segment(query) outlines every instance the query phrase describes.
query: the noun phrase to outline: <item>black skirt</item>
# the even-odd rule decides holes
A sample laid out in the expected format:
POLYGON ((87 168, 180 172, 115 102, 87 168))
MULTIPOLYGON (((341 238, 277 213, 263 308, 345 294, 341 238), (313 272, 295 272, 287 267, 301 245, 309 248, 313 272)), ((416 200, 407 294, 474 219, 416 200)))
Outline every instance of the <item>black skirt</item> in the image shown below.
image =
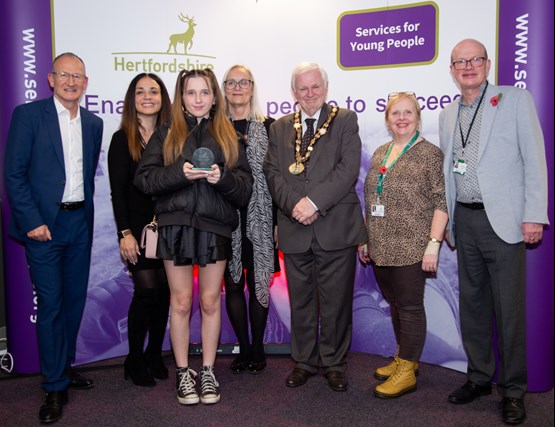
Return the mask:
POLYGON ((168 226, 160 226, 158 229, 159 234, 158 239, 157 256, 162 259, 167 260, 173 260, 176 266, 194 265, 205 266, 220 260, 226 260, 230 258, 231 254, 231 239, 212 232, 202 231, 192 227, 183 225, 170 225, 168 226))

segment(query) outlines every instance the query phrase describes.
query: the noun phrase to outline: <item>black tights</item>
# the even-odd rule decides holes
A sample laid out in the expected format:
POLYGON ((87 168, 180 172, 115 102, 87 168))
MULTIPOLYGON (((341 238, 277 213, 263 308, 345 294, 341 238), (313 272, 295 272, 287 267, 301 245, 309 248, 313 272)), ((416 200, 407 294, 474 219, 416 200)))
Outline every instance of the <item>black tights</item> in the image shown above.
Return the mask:
POLYGON ((244 291, 245 275, 243 272, 239 283, 235 283, 227 271, 224 282, 226 291, 226 307, 228 315, 240 345, 240 356, 247 357, 252 356, 253 361, 260 361, 264 359, 263 339, 268 315, 268 308, 263 307, 258 301, 255 294, 255 287, 254 272, 250 270, 246 270, 246 280, 249 293, 249 316, 247 316, 247 310, 246 299, 244 291), (249 343, 249 319, 251 328, 252 340, 252 347, 249 343))
POLYGON ((129 352, 130 356, 142 356, 147 331, 149 338, 146 353, 151 353, 155 356, 160 356, 167 324, 169 307, 169 289, 167 279, 163 268, 158 269, 139 270, 132 273, 134 286, 134 292, 128 312, 128 330, 129 352))

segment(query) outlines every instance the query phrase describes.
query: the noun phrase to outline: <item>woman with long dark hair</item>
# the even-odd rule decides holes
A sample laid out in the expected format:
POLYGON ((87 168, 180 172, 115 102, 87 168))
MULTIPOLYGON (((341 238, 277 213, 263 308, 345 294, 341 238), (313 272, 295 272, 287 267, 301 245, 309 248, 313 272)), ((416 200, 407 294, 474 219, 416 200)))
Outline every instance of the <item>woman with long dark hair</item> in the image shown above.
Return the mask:
POLYGON ((154 211, 153 199, 140 191, 132 184, 137 167, 143 152, 156 128, 170 118, 171 102, 166 88, 162 80, 154 74, 141 73, 132 80, 125 95, 120 129, 113 134, 108 154, 108 163, 113 209, 118 232, 121 258, 127 263, 134 285, 134 291, 129 309, 127 322, 129 349, 124 365, 125 379, 129 378, 138 386, 150 387, 155 385, 155 378, 164 379, 168 378, 168 371, 163 362, 161 352, 168 318, 169 300, 169 289, 162 261, 145 258, 138 244, 143 226, 152 220, 154 211), (145 338, 148 331, 148 345, 144 351, 145 338))

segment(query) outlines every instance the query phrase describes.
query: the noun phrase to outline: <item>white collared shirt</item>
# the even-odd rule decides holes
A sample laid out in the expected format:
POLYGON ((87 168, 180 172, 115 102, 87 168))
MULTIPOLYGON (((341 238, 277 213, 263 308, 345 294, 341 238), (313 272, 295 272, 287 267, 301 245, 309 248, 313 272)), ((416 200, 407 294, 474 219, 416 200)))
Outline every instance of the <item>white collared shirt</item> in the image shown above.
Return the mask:
POLYGON ((307 128, 306 119, 315 119, 314 125, 314 129, 316 133, 319 117, 321 112, 321 108, 317 110, 313 116, 308 116, 305 112, 305 111, 301 109, 302 130, 302 132, 303 136, 307 128))
MULTIPOLYGON (((305 111, 301 109, 302 131, 303 136, 305 132, 307 128, 306 119, 315 119, 314 126, 315 133, 318 127, 318 122, 321 111, 321 108, 317 110, 313 116, 308 116, 305 112, 305 111)), ((315 203, 307 196, 306 196, 308 200, 316 210, 317 211, 319 210, 315 203)))
POLYGON ((57 111, 62 141, 63 153, 66 179, 62 203, 83 201, 85 197, 84 195, 83 162, 83 147, 80 109, 78 108, 76 117, 72 120, 70 118, 70 113, 54 96, 54 101, 57 111))

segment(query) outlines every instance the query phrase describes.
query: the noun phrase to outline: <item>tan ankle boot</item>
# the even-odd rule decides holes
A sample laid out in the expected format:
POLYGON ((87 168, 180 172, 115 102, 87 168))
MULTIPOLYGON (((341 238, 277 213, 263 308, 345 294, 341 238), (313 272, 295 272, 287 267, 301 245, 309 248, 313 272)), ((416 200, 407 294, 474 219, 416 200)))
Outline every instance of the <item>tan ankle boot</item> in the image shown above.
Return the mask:
POLYGON ((374 395, 377 397, 385 399, 399 397, 405 394, 416 390, 415 366, 417 362, 410 361, 399 358, 397 358, 398 362, 397 366, 394 372, 387 381, 375 388, 374 395))
MULTIPOLYGON (((376 369, 374 373, 374 377, 379 380, 387 380, 395 371, 399 363, 398 352, 394 357, 393 361, 389 364, 385 366, 376 369)), ((419 371, 418 362, 415 362, 415 376, 419 376, 419 371)))

